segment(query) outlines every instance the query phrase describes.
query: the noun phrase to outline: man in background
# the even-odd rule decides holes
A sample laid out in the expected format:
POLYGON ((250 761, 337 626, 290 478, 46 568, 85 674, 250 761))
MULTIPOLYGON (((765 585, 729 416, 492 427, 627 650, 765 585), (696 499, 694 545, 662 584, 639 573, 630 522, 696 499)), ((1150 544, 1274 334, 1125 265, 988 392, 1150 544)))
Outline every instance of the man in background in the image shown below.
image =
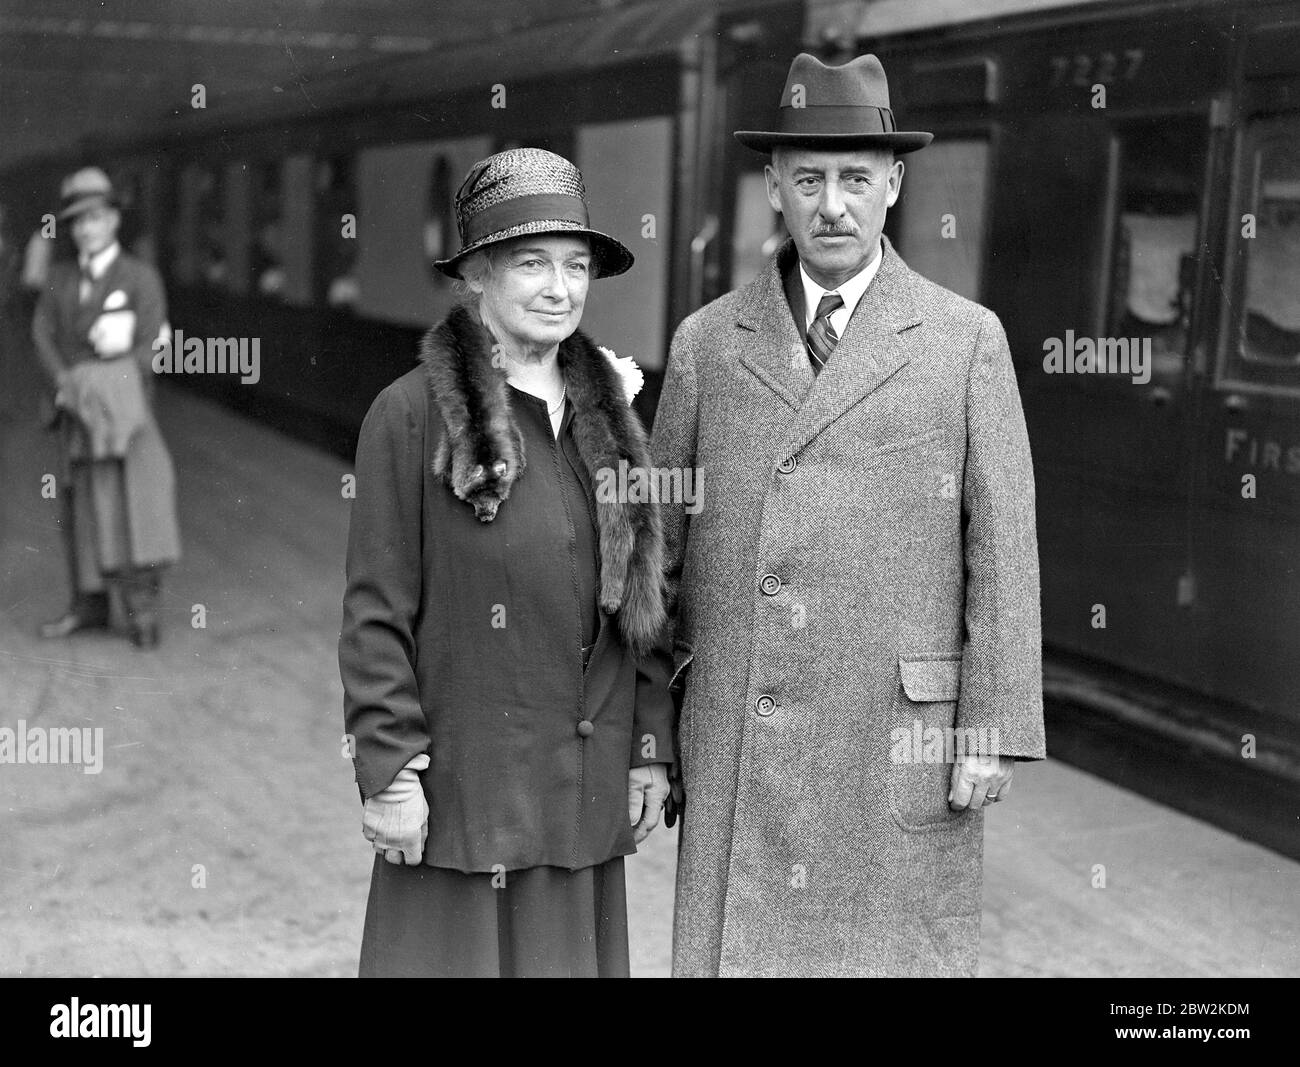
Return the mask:
POLYGON ((116 591, 132 644, 150 649, 159 643, 158 601, 162 568, 179 558, 179 535, 175 511, 173 465, 152 413, 152 363, 156 342, 167 339, 165 295, 155 268, 123 252, 117 239, 121 216, 111 182, 102 170, 89 166, 64 181, 59 223, 69 225, 77 253, 76 263, 52 263, 31 326, 36 353, 55 391, 54 429, 58 435, 61 461, 56 486, 73 596, 68 611, 40 628, 42 638, 60 638, 85 629, 106 629, 110 622, 110 592, 116 591))

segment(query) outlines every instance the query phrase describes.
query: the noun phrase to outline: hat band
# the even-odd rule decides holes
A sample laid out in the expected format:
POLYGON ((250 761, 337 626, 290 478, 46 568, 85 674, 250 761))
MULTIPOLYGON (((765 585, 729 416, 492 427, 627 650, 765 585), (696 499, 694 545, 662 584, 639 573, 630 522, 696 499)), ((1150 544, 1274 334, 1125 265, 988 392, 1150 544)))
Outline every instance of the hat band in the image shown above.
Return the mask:
POLYGON ((101 200, 106 202, 112 199, 109 193, 98 191, 86 191, 72 194, 62 199, 62 207, 67 208, 77 204, 94 200, 101 200))
POLYGON ((897 132, 891 109, 865 105, 828 105, 797 108, 786 106, 781 107, 779 132, 784 133, 841 135, 852 134, 885 134, 897 132))
POLYGON ((586 203, 578 196, 546 193, 520 196, 492 205, 475 213, 466 221, 461 240, 465 246, 473 244, 487 236, 522 224, 545 219, 561 219, 585 228, 589 224, 586 203))

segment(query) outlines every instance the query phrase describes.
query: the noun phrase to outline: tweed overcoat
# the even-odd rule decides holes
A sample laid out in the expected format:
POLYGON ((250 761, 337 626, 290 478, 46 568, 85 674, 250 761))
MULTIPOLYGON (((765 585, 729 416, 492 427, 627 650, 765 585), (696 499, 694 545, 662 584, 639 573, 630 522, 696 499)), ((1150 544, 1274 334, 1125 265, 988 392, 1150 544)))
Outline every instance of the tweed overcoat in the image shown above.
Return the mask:
POLYGON ((675 335, 651 444, 656 467, 698 468, 700 509, 667 506, 664 518, 674 682, 682 686, 678 750, 684 797, 674 929, 675 975, 969 975, 977 968, 982 879, 983 812, 952 813, 946 804, 951 763, 900 760, 895 739, 940 728, 996 729, 999 753, 1031 760, 1045 756, 1041 703, 1039 592, 1032 470, 1027 435, 1008 346, 997 316, 911 272, 884 238, 883 261, 824 371, 815 378, 782 281, 796 254, 789 240, 754 282, 711 303, 685 320, 675 335))

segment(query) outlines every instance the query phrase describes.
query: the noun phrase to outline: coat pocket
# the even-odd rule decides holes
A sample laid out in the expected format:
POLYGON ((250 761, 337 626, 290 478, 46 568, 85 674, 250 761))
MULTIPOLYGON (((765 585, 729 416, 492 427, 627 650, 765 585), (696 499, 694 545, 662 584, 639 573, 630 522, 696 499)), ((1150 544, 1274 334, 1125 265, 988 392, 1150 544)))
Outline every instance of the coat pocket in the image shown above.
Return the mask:
POLYGON ((899 680, 890 735, 889 797, 892 816, 901 828, 912 833, 952 829, 964 824, 966 812, 952 812, 947 801, 952 769, 954 727, 960 682, 961 654, 925 653, 899 657, 899 680))
POLYGON ((900 455, 942 439, 944 432, 940 426, 924 432, 891 439, 883 442, 875 437, 866 443, 868 447, 856 457, 856 464, 865 469, 896 461, 902 462, 911 459, 906 455, 900 455))

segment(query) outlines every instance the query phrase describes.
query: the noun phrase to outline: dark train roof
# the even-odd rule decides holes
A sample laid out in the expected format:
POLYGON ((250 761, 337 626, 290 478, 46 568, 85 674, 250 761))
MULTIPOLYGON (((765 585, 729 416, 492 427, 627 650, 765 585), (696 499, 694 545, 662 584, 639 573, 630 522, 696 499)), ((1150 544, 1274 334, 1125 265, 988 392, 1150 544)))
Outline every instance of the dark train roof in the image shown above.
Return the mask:
POLYGON ((218 6, 198 0, 120 0, 106 9, 77 0, 47 0, 31 13, 0 12, 0 171, 21 161, 64 156, 99 145, 141 140, 175 129, 200 131, 370 101, 425 98, 476 83, 509 82, 670 54, 703 32, 729 0, 547 0, 436 0, 320 0, 310 3, 266 5, 260 0, 227 0, 218 6), (207 110, 191 108, 191 85, 205 85, 207 110))

